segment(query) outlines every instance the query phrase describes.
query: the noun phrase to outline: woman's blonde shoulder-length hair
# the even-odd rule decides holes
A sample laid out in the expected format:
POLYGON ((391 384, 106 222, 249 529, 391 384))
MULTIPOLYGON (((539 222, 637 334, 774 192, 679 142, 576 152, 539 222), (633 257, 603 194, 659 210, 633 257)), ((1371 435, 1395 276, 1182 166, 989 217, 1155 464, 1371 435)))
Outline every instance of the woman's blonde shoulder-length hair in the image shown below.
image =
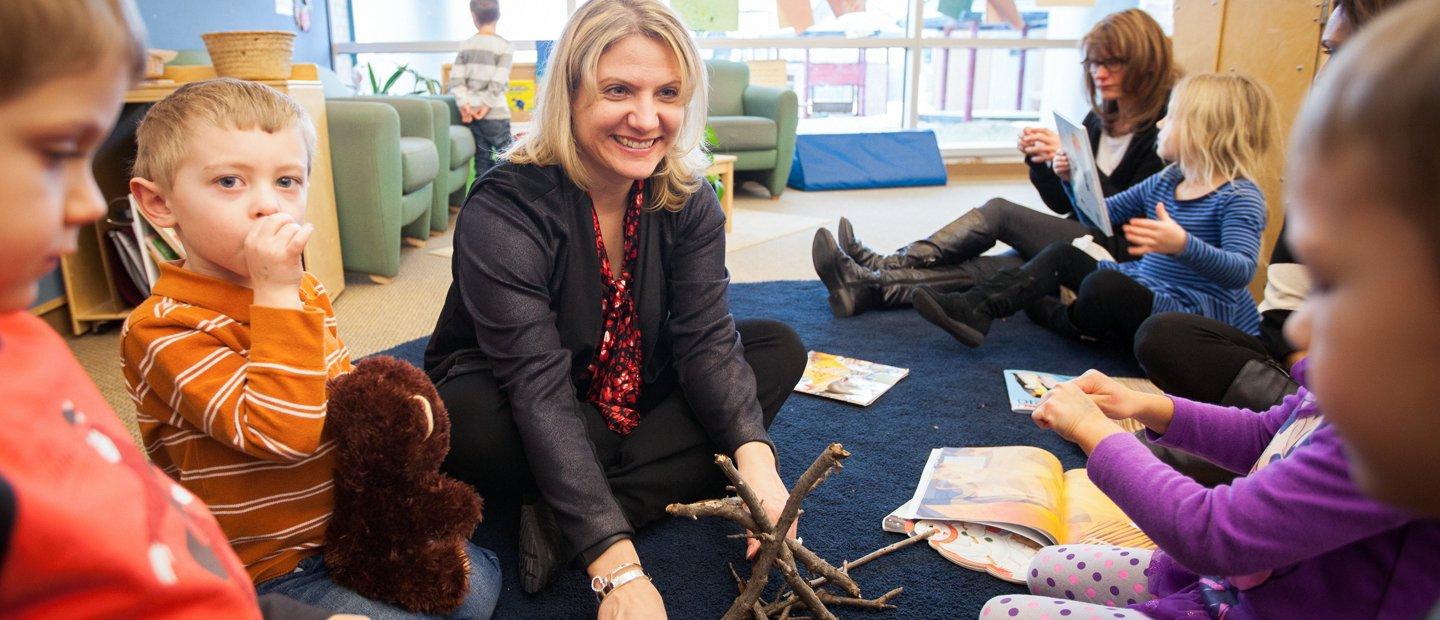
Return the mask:
POLYGON ((1279 124, 1277 108, 1269 89, 1249 76, 1231 73, 1212 73, 1187 77, 1177 85, 1172 96, 1167 122, 1173 124, 1169 129, 1177 140, 1175 145, 1177 162, 1186 175, 1204 179, 1222 178, 1230 182, 1240 178, 1255 180, 1262 171, 1267 155, 1279 141, 1279 124))
POLYGON ((592 189, 596 176, 581 158, 573 124, 573 107, 598 91, 597 74, 600 56, 616 42, 630 36, 644 36, 661 43, 673 52, 681 73, 680 98, 686 102, 684 120, 665 155, 650 178, 650 203, 646 208, 679 210, 701 186, 701 178, 709 163, 702 148, 708 106, 706 72, 695 43, 683 23, 670 9, 655 0, 592 0, 575 11, 552 54, 536 103, 534 128, 500 156, 516 164, 559 165, 581 189, 592 189))

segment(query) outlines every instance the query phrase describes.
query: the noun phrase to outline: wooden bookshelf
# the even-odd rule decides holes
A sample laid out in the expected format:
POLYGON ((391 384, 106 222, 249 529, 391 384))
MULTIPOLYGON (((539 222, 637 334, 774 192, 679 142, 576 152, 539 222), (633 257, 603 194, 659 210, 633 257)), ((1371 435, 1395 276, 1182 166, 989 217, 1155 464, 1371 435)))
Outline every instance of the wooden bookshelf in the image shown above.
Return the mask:
MULTIPOLYGON (((311 172, 306 219, 316 227, 304 253, 305 268, 319 279, 332 298, 338 297, 345 287, 328 134, 328 122, 322 86, 318 79, 318 70, 315 64, 295 64, 290 79, 262 82, 290 95, 308 112, 317 132, 317 146, 311 172)), ((103 220, 82 229, 76 254, 62 258, 61 266, 73 333, 84 334, 100 322, 124 319, 132 308, 120 298, 111 275, 124 271, 113 269, 106 248, 109 243, 107 234, 113 225, 103 220)), ((143 85, 128 92, 124 99, 126 106, 117 129, 106 141, 97 155, 94 170, 101 191, 108 202, 128 196, 129 169, 135 154, 134 126, 149 104, 160 100, 188 81, 214 77, 213 71, 207 72, 204 68, 186 67, 182 78, 167 83, 143 85)))

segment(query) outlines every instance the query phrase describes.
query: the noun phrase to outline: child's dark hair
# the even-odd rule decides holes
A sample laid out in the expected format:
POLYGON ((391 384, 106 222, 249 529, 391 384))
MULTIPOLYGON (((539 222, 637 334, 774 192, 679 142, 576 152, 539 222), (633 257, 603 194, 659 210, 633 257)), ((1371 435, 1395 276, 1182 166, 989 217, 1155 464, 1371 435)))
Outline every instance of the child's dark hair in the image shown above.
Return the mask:
POLYGON ((500 13, 498 0, 470 0, 469 5, 471 13, 475 21, 479 24, 492 24, 498 21, 500 13))
POLYGON ((1340 9, 1349 21, 1352 28, 1358 30, 1380 13, 1391 6, 1399 4, 1406 0, 1335 0, 1335 7, 1340 9))
POLYGON ((26 86, 39 83, 46 79, 92 68, 103 59, 117 58, 132 82, 138 82, 144 76, 147 57, 144 26, 132 0, 2 0, 0 4, 0 84, 7 85, 0 93, 0 102, 23 95, 26 86))
POLYGON ((1435 182, 1440 176, 1440 124, 1432 120, 1440 106, 1440 19, 1431 0, 1408 2, 1384 12, 1350 41, 1319 77, 1292 131, 1291 162, 1300 170, 1324 167, 1349 171, 1345 176, 1355 192, 1364 192, 1377 207, 1399 210, 1423 232, 1440 261, 1440 193, 1435 192, 1435 182))

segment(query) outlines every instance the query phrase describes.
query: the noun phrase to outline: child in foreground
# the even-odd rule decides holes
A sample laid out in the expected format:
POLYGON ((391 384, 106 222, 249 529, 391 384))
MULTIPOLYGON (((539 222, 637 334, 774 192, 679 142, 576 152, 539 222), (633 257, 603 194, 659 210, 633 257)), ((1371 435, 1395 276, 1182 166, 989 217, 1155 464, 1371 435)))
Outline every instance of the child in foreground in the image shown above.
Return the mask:
POLYGON ((1440 254, 1440 207, 1431 188, 1440 168, 1435 131, 1422 123, 1440 103, 1440 17, 1427 2, 1414 2, 1386 14, 1355 39, 1320 78, 1295 127, 1290 163, 1293 212, 1288 235, 1315 283, 1301 310, 1286 323, 1286 337, 1312 354, 1294 368, 1302 390, 1263 414, 1130 391, 1095 371, 1057 388, 1033 414, 1036 422, 1077 443, 1090 455, 1089 475, 1160 547, 1156 553, 1110 547, 1053 547, 1040 551, 1028 575, 1032 595, 991 599, 982 617, 1176 617, 1192 611, 1208 617, 1415 618, 1431 607, 1440 588, 1440 522, 1415 517, 1440 514, 1434 462, 1437 431, 1424 417, 1434 409, 1433 396, 1421 388, 1440 371, 1440 254), (1170 469, 1106 418, 1141 420, 1157 443, 1185 449, 1246 476, 1209 490, 1170 469), (1367 492, 1410 511, 1372 500, 1367 492), (1334 426, 1321 412, 1334 411, 1334 426), (1383 185, 1365 182, 1383 175, 1383 185))
POLYGON ((301 620, 329 617, 330 613, 272 595, 259 598, 207 506, 150 465, 60 337, 27 309, 36 301, 39 280, 56 268, 60 256, 74 252, 82 227, 102 217, 106 206, 92 175, 93 156, 115 124, 124 92, 143 75, 146 58, 143 27, 130 0, 5 0, 0 6, 0 109, 0 229, 0 411, 0 618, 257 618, 263 615, 301 620))
MULTIPOLYGON (((352 370, 348 351, 339 339, 329 297, 318 280, 301 269, 301 255, 314 228, 304 221, 308 179, 317 137, 304 110, 284 94, 259 83, 223 78, 185 85, 150 109, 137 132, 138 149, 131 189, 144 213, 157 225, 174 228, 187 254, 182 264, 162 264, 151 297, 134 310, 122 330, 124 370, 145 445, 153 462, 210 505, 260 593, 279 593, 320 607, 377 617, 413 617, 402 609, 365 598, 331 581, 320 549, 333 506, 334 447, 324 434, 328 378, 352 370)), ((454 617, 488 618, 498 598, 499 576, 495 555, 469 546, 471 592, 454 617)))

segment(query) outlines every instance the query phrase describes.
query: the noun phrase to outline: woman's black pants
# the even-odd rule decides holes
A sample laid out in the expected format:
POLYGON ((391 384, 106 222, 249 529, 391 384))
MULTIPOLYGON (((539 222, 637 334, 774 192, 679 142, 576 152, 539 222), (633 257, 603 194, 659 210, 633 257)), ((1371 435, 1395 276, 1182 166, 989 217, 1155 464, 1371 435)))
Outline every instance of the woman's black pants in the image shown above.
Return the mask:
MULTIPOLYGON (((711 442, 681 390, 675 386, 659 399, 642 396, 641 424, 624 437, 610 430, 598 410, 587 406, 586 430, 612 493, 628 520, 635 528, 665 516, 664 507, 671 502, 688 502, 725 496, 726 479, 713 460, 721 450, 711 442), (643 407, 646 402, 654 403, 648 410, 643 407)), ((451 450, 441 469, 447 474, 476 487, 482 494, 533 495, 537 488, 526 459, 507 395, 502 392, 491 372, 484 370, 447 378, 436 386, 451 419, 451 450)), ((735 322, 743 344, 745 361, 753 368, 766 429, 799 381, 806 363, 806 349, 796 333, 786 324, 771 320, 743 320, 735 322)))

